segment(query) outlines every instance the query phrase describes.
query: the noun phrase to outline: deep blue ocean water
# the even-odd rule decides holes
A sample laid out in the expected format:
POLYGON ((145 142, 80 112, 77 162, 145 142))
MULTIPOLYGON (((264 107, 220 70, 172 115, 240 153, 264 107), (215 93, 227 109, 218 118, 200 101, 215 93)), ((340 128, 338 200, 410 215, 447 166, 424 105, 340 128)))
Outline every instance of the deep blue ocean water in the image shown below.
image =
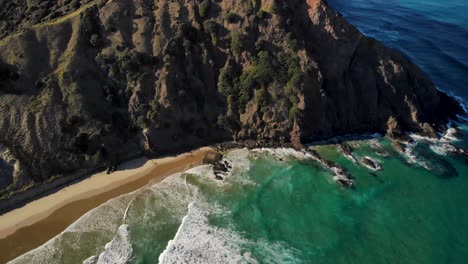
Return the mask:
POLYGON ((401 51, 409 57, 428 74, 438 88, 463 98, 464 102, 468 102, 468 0, 463 0, 327 0, 334 9, 343 14, 346 19, 367 35, 382 41, 387 45, 401 51))

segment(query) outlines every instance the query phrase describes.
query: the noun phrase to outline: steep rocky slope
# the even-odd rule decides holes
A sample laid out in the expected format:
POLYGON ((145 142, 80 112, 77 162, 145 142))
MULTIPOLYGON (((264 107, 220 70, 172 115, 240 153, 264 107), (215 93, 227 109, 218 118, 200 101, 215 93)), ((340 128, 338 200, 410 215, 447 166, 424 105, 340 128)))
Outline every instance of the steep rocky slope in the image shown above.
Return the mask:
POLYGON ((228 0, 142 0, 52 1, 0 0, 0 106, 0 196, 6 197, 37 184, 54 180, 77 170, 79 175, 143 152, 160 153, 185 149, 234 139, 239 141, 249 139, 296 143, 348 133, 377 132, 394 134, 404 130, 433 134, 461 109, 455 101, 437 90, 426 76, 404 56, 361 34, 322 0, 228 0))

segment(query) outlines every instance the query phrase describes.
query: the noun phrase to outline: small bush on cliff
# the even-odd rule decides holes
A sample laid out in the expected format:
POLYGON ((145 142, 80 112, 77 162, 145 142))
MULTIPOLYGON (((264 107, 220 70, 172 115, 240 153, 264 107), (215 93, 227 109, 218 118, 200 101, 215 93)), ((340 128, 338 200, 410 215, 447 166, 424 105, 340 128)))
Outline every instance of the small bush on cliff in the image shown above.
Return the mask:
POLYGON ((203 26, 206 32, 211 33, 211 34, 216 33, 218 26, 218 24, 212 20, 208 20, 203 23, 203 26))
POLYGON ((217 45, 218 37, 217 35, 218 25, 217 23, 211 20, 208 20, 203 23, 204 30, 208 33, 209 33, 211 37, 211 41, 214 46, 216 46, 217 45))
POLYGON ((205 18, 208 16, 211 5, 211 1, 209 0, 205 0, 198 5, 198 9, 200 17, 205 18))
POLYGON ((150 123, 148 119, 144 116, 140 116, 139 118, 138 116, 136 123, 140 128, 144 129, 148 128, 150 123))
POLYGON ((268 18, 269 15, 268 12, 267 12, 262 9, 261 9, 257 12, 256 17, 261 20, 268 18))
POLYGON ((299 108, 298 108, 297 104, 292 104, 294 105, 290 108, 289 113, 289 118, 292 122, 295 118, 297 118, 300 112, 299 108))
POLYGON ((245 48, 245 38, 243 34, 238 31, 232 33, 231 44, 231 50, 233 54, 237 59, 245 48))
POLYGON ((246 104, 250 101, 252 92, 255 87, 267 87, 271 83, 275 81, 275 71, 274 67, 275 63, 272 57, 269 52, 265 51, 260 51, 257 59, 253 61, 253 65, 244 72, 241 76, 240 81, 239 104, 239 109, 244 110, 246 104))
POLYGON ((71 8, 72 9, 78 9, 81 5, 80 0, 71 0, 69 4, 68 4, 71 8))
POLYGON ((278 60, 280 64, 279 79, 286 85, 285 90, 285 94, 288 96, 295 95, 302 90, 304 74, 300 66, 299 57, 295 54, 280 52, 278 55, 278 60))
POLYGON ((233 65, 233 61, 228 61, 224 68, 221 71, 218 80, 218 92, 227 97, 230 95, 237 95, 239 91, 239 90, 236 79, 237 79, 237 73, 233 65))
POLYGON ((265 88, 263 86, 262 88, 255 90, 254 94, 254 98, 256 103, 259 107, 263 107, 267 105, 267 92, 265 88))
POLYGON ((224 115, 220 114, 217 119, 217 123, 218 127, 219 127, 223 129, 228 131, 232 131, 233 130, 232 126, 229 121, 227 117, 224 115))
POLYGON ((225 20, 227 20, 227 22, 233 24, 231 23, 235 23, 238 17, 238 15, 232 12, 227 13, 224 17, 225 20))
POLYGON ((105 159, 103 152, 102 148, 101 150, 100 148, 91 158, 91 160, 94 165, 98 165, 103 163, 105 159))
POLYGON ((265 51, 261 51, 258 55, 258 59, 254 63, 252 67, 247 71, 247 75, 245 75, 241 82, 243 86, 247 86, 249 89, 256 85, 261 86, 266 86, 274 80, 275 80, 275 72, 273 68, 274 63, 271 56, 269 52, 265 51))
POLYGON ((286 43, 288 47, 289 48, 293 51, 297 51, 299 48, 298 42, 297 41, 293 33, 289 32, 286 36, 286 43))
POLYGON ((97 34, 93 34, 92 36, 91 34, 90 41, 91 46, 95 47, 99 47, 100 45, 100 36, 97 34))

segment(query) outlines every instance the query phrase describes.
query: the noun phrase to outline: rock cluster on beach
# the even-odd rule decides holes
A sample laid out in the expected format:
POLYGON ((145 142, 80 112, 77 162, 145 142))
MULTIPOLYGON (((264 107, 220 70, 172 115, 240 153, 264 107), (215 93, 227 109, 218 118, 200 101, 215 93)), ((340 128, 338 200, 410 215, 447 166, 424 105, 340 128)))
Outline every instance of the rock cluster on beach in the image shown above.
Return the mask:
POLYGON ((93 0, 65 1, 13 0, 0 2, 0 143, 16 162, 15 169, 0 181, 0 189, 6 190, 4 198, 29 186, 33 186, 74 173, 82 176, 105 166, 115 167, 118 162, 146 153, 158 155, 183 151, 205 145, 233 141, 252 147, 290 145, 298 149, 306 142, 352 133, 378 132, 399 135, 408 130, 434 136, 444 129, 448 119, 462 112, 456 101, 438 90, 419 68, 398 52, 362 34, 329 6, 325 0, 256 0, 252 1, 230 0, 171 0, 93 0))
POLYGON ((224 179, 226 174, 232 169, 232 167, 227 160, 223 159, 223 155, 221 153, 217 152, 211 152, 206 155, 203 161, 204 164, 208 164, 213 166, 213 170, 215 177, 215 179, 219 180, 223 180, 224 179))

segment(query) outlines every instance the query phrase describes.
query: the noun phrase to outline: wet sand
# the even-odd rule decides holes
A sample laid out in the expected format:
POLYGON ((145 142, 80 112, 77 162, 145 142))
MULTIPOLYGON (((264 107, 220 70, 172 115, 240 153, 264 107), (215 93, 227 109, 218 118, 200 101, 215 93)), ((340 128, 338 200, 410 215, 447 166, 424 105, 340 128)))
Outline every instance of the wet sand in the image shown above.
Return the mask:
POLYGON ((20 208, 0 216, 0 263, 5 263, 43 244, 60 233, 87 212, 113 198, 137 190, 151 183, 158 182, 175 173, 183 171, 201 164, 206 154, 213 151, 211 148, 202 148, 195 151, 177 156, 151 160, 139 159, 122 164, 117 172, 108 175, 104 172, 96 174, 82 181, 64 188, 48 196, 32 202, 20 208))

